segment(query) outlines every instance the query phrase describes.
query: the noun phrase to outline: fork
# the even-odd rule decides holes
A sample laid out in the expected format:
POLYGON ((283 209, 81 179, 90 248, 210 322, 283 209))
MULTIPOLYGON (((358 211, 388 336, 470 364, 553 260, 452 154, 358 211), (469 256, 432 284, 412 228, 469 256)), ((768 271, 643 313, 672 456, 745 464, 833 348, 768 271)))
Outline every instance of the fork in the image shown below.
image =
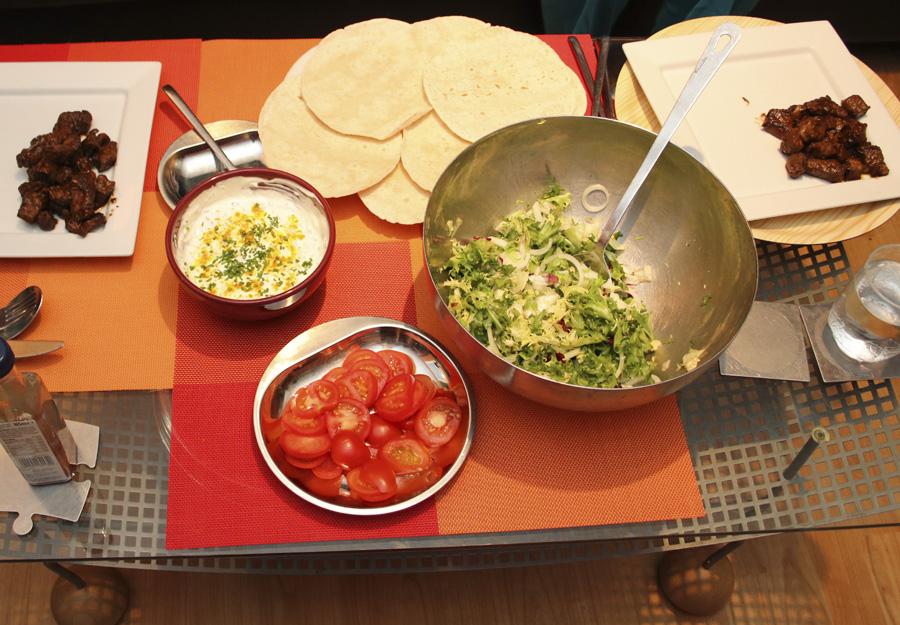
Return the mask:
POLYGON ((12 339, 24 330, 36 316, 42 304, 42 291, 36 286, 29 286, 17 295, 4 307, 0 308, 0 338, 7 339, 12 339))

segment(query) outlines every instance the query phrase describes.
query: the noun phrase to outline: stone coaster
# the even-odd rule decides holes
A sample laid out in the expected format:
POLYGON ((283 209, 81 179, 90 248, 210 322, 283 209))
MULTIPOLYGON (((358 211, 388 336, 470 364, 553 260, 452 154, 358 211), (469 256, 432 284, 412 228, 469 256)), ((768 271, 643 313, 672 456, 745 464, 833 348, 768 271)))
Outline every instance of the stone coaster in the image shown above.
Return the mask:
POLYGON ((808 382, 810 377, 802 323, 798 306, 792 303, 775 303, 755 301, 744 324, 719 361, 721 375, 808 382))
MULTIPOLYGON (((62 519, 73 522, 78 520, 84 507, 91 485, 89 480, 78 482, 71 480, 65 483, 40 486, 32 486, 23 477, 5 450, 0 449, 0 510, 19 514, 13 523, 13 529, 17 535, 24 535, 31 531, 34 524, 31 516, 38 514, 62 519)), ((67 425, 76 443, 77 451, 77 460, 72 464, 83 464, 92 468, 96 466, 99 447, 99 426, 67 420, 67 425)))
POLYGON ((801 305, 800 311, 813 351, 823 381, 827 383, 866 380, 884 380, 900 377, 900 356, 876 363, 864 363, 854 360, 842 352, 835 342, 830 328, 826 322, 831 306, 830 302, 825 304, 801 305))

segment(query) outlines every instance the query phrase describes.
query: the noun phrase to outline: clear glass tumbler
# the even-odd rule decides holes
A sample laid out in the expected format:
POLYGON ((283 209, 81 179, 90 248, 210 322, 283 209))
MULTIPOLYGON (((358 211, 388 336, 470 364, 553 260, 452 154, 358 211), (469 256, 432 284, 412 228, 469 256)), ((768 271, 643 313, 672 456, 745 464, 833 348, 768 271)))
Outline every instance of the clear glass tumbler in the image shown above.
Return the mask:
POLYGON ((876 362, 888 359, 900 354, 900 244, 884 245, 875 250, 832 306, 827 319, 837 346, 848 356, 859 362, 876 362))

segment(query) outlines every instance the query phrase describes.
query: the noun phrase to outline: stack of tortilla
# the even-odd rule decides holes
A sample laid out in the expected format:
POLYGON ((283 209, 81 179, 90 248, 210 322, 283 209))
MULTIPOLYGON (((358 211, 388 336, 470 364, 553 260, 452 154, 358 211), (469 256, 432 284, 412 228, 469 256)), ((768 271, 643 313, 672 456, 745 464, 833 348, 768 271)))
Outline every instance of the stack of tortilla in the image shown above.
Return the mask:
POLYGON ((584 114, 588 100, 580 80, 548 45, 531 35, 460 16, 449 16, 413 23, 380 18, 351 25, 327 35, 269 96, 259 116, 259 133, 268 166, 295 174, 310 183, 326 198, 358 194, 370 212, 389 222, 405 224, 422 223, 430 193, 442 172, 466 146, 483 136, 512 123, 544 116, 584 114))

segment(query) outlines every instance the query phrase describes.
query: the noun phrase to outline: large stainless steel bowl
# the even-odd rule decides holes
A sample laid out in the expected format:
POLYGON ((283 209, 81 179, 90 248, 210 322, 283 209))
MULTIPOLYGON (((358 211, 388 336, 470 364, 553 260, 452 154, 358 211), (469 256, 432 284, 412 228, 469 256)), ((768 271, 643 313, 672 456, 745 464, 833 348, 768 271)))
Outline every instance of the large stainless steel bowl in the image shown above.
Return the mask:
POLYGON ((494 380, 526 398, 555 407, 585 411, 617 410, 647 403, 681 389, 717 361, 746 319, 756 292, 758 269, 756 251, 751 231, 734 198, 707 168, 679 147, 669 144, 642 188, 620 228, 626 248, 620 257, 625 264, 653 266, 654 281, 640 285, 639 294, 649 308, 655 335, 664 343, 657 353, 656 384, 632 388, 602 389, 568 385, 533 374, 502 360, 471 336, 449 312, 442 268, 452 252, 447 223, 460 220, 455 238, 464 241, 491 233, 503 217, 544 194, 553 178, 574 196, 568 213, 585 218, 593 215, 581 206, 581 192, 590 185, 602 184, 610 191, 610 206, 596 216, 604 220, 631 181, 656 135, 620 121, 588 117, 555 117, 523 122, 501 129, 473 143, 455 159, 438 180, 428 204, 423 229, 426 263, 436 292, 435 303, 442 322, 463 352, 494 380), (677 366, 691 347, 703 350, 698 367, 689 371, 677 366))

